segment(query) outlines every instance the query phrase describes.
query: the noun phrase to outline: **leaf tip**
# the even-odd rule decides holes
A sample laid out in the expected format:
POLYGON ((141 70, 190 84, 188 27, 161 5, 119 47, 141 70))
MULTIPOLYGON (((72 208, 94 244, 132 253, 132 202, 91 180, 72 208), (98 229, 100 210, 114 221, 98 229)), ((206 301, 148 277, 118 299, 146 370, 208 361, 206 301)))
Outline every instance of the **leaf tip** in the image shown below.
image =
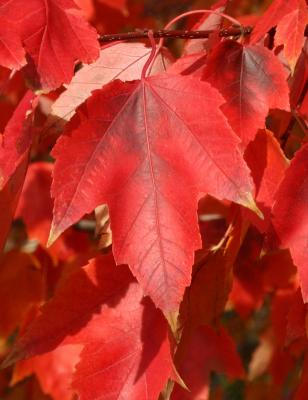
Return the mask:
POLYGON ((251 193, 249 192, 250 193, 246 193, 244 197, 241 200, 241 204, 246 207, 248 208, 257 215, 260 219, 264 220, 264 216, 262 212, 257 205, 251 193))
POLYGON ((171 311, 167 312, 164 312, 164 315, 169 325, 169 327, 175 339, 177 339, 178 333, 178 323, 179 311, 171 311))
POLYGON ((18 361, 20 361, 23 357, 23 355, 21 350, 22 349, 17 346, 13 348, 13 349, 3 361, 0 365, 0 369, 4 369, 14 364, 18 361))
POLYGON ((58 238, 61 234, 62 232, 59 230, 55 228, 54 224, 52 224, 49 235, 48 239, 47 244, 46 243, 47 248, 51 246, 58 238))

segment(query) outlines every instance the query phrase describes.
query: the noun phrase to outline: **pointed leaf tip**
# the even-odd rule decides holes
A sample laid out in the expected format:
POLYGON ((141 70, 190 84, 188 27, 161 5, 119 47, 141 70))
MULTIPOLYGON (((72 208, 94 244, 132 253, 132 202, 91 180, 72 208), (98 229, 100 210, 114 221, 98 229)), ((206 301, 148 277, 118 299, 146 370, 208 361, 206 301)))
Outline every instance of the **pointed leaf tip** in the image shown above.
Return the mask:
POLYGON ((46 245, 48 249, 55 241, 56 241, 61 234, 62 232, 60 230, 56 229, 54 225, 52 224, 49 235, 48 240, 46 245))
POLYGON ((244 197, 242 198, 241 203, 244 207, 248 208, 256 214, 260 219, 264 220, 264 216, 262 212, 258 207, 251 193, 246 193, 244 197))
POLYGON ((16 363, 16 362, 21 360, 23 359, 23 355, 21 349, 17 346, 15 346, 5 359, 3 361, 0 365, 0 369, 4 369, 9 367, 16 363))
POLYGON ((175 339, 177 339, 178 323, 178 321, 179 311, 173 311, 169 312, 165 312, 164 315, 169 325, 169 327, 175 339))

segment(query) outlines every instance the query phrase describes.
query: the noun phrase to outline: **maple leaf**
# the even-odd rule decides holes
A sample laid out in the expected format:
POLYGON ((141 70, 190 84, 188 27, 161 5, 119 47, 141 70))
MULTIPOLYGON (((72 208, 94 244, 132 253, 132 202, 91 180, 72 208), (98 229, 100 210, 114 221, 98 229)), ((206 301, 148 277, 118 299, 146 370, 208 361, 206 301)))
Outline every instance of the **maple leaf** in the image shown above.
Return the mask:
POLYGON ((74 392, 70 387, 75 366, 79 359, 79 355, 81 350, 80 345, 67 345, 57 348, 53 351, 34 357, 30 359, 21 361, 16 364, 14 370, 11 385, 15 385, 30 375, 35 374, 44 393, 51 395, 53 400, 72 400, 74 392))
POLYGON ((0 15, 4 17, 10 22, 12 27, 20 37, 26 51, 34 62, 41 84, 44 89, 53 89, 58 87, 63 83, 68 83, 71 79, 73 75, 74 65, 77 60, 89 63, 95 60, 99 54, 99 45, 97 41, 97 35, 94 29, 90 27, 82 17, 80 11, 76 5, 72 0, 32 0, 26 2, 22 0, 0 0, 0 15))
POLYGON ((227 40, 220 43, 213 51, 209 57, 203 73, 203 78, 219 90, 226 100, 226 104, 221 107, 227 117, 230 124, 241 139, 245 147, 255 136, 258 129, 265 127, 265 119, 270 109, 276 108, 289 110, 289 93, 288 86, 286 81, 287 75, 281 64, 269 50, 263 47, 255 45, 245 46, 232 40, 227 40))
POLYGON ((294 262, 298 269, 300 283, 304 302, 308 302, 308 280, 307 271, 308 245, 308 184, 307 180, 308 172, 308 143, 297 152, 288 169, 275 197, 276 201, 273 207, 273 223, 275 231, 280 242, 281 247, 289 248, 294 262))
POLYGON ((5 127, 13 114, 18 104, 27 91, 22 73, 18 71, 11 71, 8 69, 0 66, 0 88, 1 98, 0 102, 1 106, 0 123, 0 132, 4 132, 5 127))
POLYGON ((281 20, 284 16, 289 14, 296 9, 298 4, 298 0, 292 0, 288 1, 280 0, 274 0, 270 6, 258 21, 255 26, 251 35, 250 39, 252 43, 255 43, 262 39, 271 28, 276 26, 281 20))
POLYGON ((52 189, 52 194, 55 199, 54 216, 50 238, 51 243, 67 228, 100 204, 107 203, 109 207, 115 258, 118 264, 128 263, 133 273, 157 306, 166 311, 173 311, 177 309, 185 288, 189 284, 194 252, 201 245, 197 221, 197 203, 200 192, 208 193, 219 199, 224 198, 253 207, 251 193, 253 187, 247 168, 237 147, 238 140, 229 127, 219 108, 223 101, 219 93, 208 84, 189 77, 173 76, 166 74, 131 83, 113 82, 100 91, 95 92, 71 122, 75 128, 60 139, 52 152, 56 159, 52 189), (223 144, 224 152, 220 150, 223 144))
POLYGON ((257 261, 259 260, 263 244, 263 237, 255 228, 250 227, 246 235, 233 267, 234 277, 232 290, 230 294, 230 299, 236 310, 242 318, 246 318, 253 310, 257 309, 262 305, 264 293, 263 278, 257 261))
POLYGON ((209 391, 209 383, 210 373, 213 371, 224 373, 231 378, 242 378, 244 375, 244 370, 239 356, 236 351, 234 341, 223 327, 219 327, 216 332, 213 328, 204 325, 199 327, 192 336, 183 338, 180 345, 177 356, 179 359, 179 371, 183 379, 189 390, 188 392, 176 384, 171 397, 172 400, 191 400, 208 399, 209 391))
POLYGON ((292 72, 294 72, 295 67, 303 46, 305 38, 304 35, 305 29, 308 22, 308 14, 307 5, 305 0, 298 0, 297 8, 290 13, 284 16, 280 21, 277 27, 275 39, 275 45, 284 45, 284 54, 288 61, 292 72))
POLYGON ((279 289, 277 288, 297 287, 296 276, 296 267, 295 267, 290 254, 288 250, 279 250, 281 249, 266 253, 257 263, 257 267, 262 275, 263 279, 263 283, 266 291, 271 291, 279 289))
POLYGON ((293 295, 293 297, 290 302, 290 305, 287 316, 286 339, 285 338, 286 346, 298 339, 302 338, 306 339, 306 325, 307 307, 306 303, 305 305, 299 288, 293 295))
POLYGON ((190 287, 186 289, 185 295, 180 310, 180 317, 188 328, 193 330, 201 324, 207 325, 216 324, 219 319, 220 315, 223 311, 229 295, 232 285, 232 268, 241 243, 242 223, 239 219, 231 230, 229 238, 226 238, 226 244, 217 250, 211 252, 205 257, 201 254, 197 254, 192 282, 190 287))
POLYGON ((12 23, 5 18, 0 15, 0 27, 1 25, 0 34, 0 64, 7 68, 14 69, 20 69, 26 62, 25 56, 25 52, 23 48, 21 40, 18 34, 12 30, 12 23))
POLYGON ((279 143, 270 130, 260 130, 253 141, 248 144, 245 152, 244 157, 251 171, 255 184, 256 190, 256 194, 255 198, 258 206, 263 213, 264 219, 256 218, 255 214, 246 209, 242 210, 244 217, 252 221, 253 224, 258 228, 260 232, 266 232, 269 227, 271 219, 271 210, 276 192, 283 178, 289 163, 280 147, 279 143))
POLYGON ((21 325, 26 314, 32 305, 38 305, 43 299, 43 294, 44 290, 43 283, 43 274, 39 267, 38 262, 34 257, 28 254, 15 251, 11 251, 1 257, 0 262, 0 310, 1 314, 0 335, 4 338, 13 332, 16 327, 21 325), (17 286, 18 290, 16 291, 17 286))
POLYGON ((273 27, 277 26, 275 41, 275 45, 284 45, 284 52, 286 57, 290 64, 291 70, 294 71, 295 65, 304 43, 304 33, 306 25, 308 22, 308 14, 306 2, 305 0, 275 0, 261 18, 260 18, 255 26, 251 35, 251 43, 256 43, 273 27))
POLYGON ((14 216, 15 211, 25 177, 28 163, 28 157, 30 148, 32 141, 32 135, 30 127, 30 120, 25 117, 29 114, 35 96, 29 91, 20 102, 13 115, 9 121, 1 138, 0 157, 0 214, 1 218, 0 241, 0 250, 4 246, 7 235, 9 231, 11 222, 14 216))
MULTIPOLYGON (((143 68, 151 52, 151 48, 147 47, 141 43, 117 43, 105 47, 101 49, 99 58, 95 62, 88 66, 84 66, 77 72, 68 86, 66 91, 62 93, 52 106, 50 121, 52 121, 54 117, 62 119, 62 123, 70 120, 75 113, 77 107, 87 99, 95 89, 99 89, 104 85, 115 79, 120 79, 124 81, 140 79, 143 68)), ((165 70, 171 62, 171 56, 164 47, 157 57, 151 71, 153 74, 165 70)))
POLYGON ((28 169, 16 212, 15 217, 21 217, 26 225, 28 234, 31 239, 39 240, 41 244, 46 244, 48 238, 52 216, 52 210, 53 204, 50 194, 51 180, 51 173, 53 164, 45 162, 39 162, 30 164, 28 169))
POLYGON ((168 378, 172 375, 173 366, 167 332, 167 323, 161 312, 157 310, 149 298, 144 298, 142 289, 134 279, 126 265, 116 268, 111 254, 94 259, 86 266, 73 273, 58 290, 52 301, 43 308, 41 317, 35 320, 23 337, 17 342, 8 362, 42 353, 66 344, 80 344, 84 346, 73 379, 73 387, 80 395, 81 400, 106 399, 141 400, 156 399, 168 378))

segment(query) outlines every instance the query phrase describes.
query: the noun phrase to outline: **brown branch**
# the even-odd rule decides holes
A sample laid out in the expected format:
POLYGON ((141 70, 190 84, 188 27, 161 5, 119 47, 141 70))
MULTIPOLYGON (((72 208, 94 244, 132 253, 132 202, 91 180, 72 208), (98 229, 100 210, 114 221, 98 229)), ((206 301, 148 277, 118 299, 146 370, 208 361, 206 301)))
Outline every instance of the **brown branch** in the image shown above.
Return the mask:
MULTIPOLYGON (((202 39, 207 38, 215 31, 211 30, 199 30, 195 31, 183 30, 159 30, 157 31, 153 31, 154 38, 170 38, 193 39, 202 39)), ((128 40, 141 39, 148 38, 148 34, 149 30, 142 30, 144 31, 128 32, 129 33, 109 34, 103 35, 99 37, 100 42, 107 42, 128 40)), ((238 36, 242 34, 247 35, 251 33, 252 27, 248 26, 240 28, 241 27, 234 27, 219 30, 219 35, 222 37, 238 36)))

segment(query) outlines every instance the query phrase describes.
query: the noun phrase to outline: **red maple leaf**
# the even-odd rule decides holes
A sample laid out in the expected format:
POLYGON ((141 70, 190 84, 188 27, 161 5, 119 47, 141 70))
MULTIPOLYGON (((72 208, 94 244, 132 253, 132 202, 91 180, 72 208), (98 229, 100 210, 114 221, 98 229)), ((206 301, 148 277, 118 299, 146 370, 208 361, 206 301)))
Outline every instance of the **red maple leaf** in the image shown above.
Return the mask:
POLYGON ((271 220, 271 210, 277 190, 283 178, 288 165, 288 161, 283 152, 277 140, 269 130, 260 130, 253 141, 249 143, 246 149, 244 157, 251 170, 252 176, 254 180, 256 188, 256 201, 258 206, 263 213, 264 219, 262 220, 249 210, 245 209, 242 210, 244 217, 248 219, 258 228, 260 232, 265 232, 268 230, 271 220))
POLYGON ((308 175, 308 143, 297 152, 288 169, 276 195, 275 202, 273 209, 273 222, 274 228, 280 242, 281 247, 289 248, 295 265, 298 267, 299 278, 304 302, 308 302, 308 281, 307 268, 308 246, 308 183, 307 179, 308 175))
POLYGON ((25 54, 20 37, 19 37, 18 33, 12 30, 12 23, 0 14, 0 27, 1 25, 0 34, 0 64, 6 68, 15 69, 20 69, 26 63, 25 54))
MULTIPOLYGON (((108 45, 101 49, 99 58, 94 63, 82 67, 75 75, 67 88, 52 105, 51 120, 59 118, 58 124, 63 125, 63 122, 70 120, 75 113, 77 107, 87 99, 95 89, 99 89, 111 81, 117 79, 124 81, 129 81, 141 78, 142 69, 148 58, 151 52, 151 48, 141 43, 120 43, 108 45)), ((156 58, 151 70, 152 74, 162 72, 171 62, 172 56, 164 47, 156 58)))
POLYGON ((275 0, 264 14, 258 21, 252 32, 251 39, 251 43, 255 43, 261 40, 271 28, 277 26, 277 30, 275 38, 275 45, 284 45, 284 52, 286 57, 290 64, 291 70, 294 71, 295 65, 299 56, 304 43, 304 33, 308 20, 308 14, 307 5, 305 0, 275 0))
POLYGON ((0 336, 5 337, 13 333, 16 328, 21 326, 26 315, 29 310, 33 305, 38 306, 43 300, 44 288, 42 271, 38 265, 38 261, 31 255, 15 251, 11 251, 1 257, 0 282, 0 307, 1 317, 0 336))
POLYGON ((189 391, 185 390, 179 386, 176 385, 171 397, 172 400, 196 400, 208 398, 210 389, 209 385, 210 373, 214 371, 223 373, 227 375, 231 378, 242 378, 244 375, 244 370, 238 354, 237 354, 233 340, 225 329, 221 327, 215 330, 209 326, 204 325, 197 328, 192 336, 184 338, 181 342, 177 356, 179 359, 179 371, 189 391))
POLYGON ((117 399, 155 400, 169 377, 173 374, 173 366, 168 338, 167 323, 161 312, 157 310, 149 298, 144 298, 142 290, 126 266, 116 267, 111 255, 99 257, 91 261, 86 267, 80 268, 60 287, 52 301, 43 308, 42 315, 37 318, 17 343, 8 361, 26 358, 46 352, 66 344, 80 344, 84 346, 73 379, 73 388, 77 390, 83 400, 91 400, 98 397, 108 400, 117 399))
MULTIPOLYGON (((24 46, 27 53, 34 62, 39 78, 41 85, 47 89, 55 89, 63 83, 68 83, 71 79, 73 75, 74 65, 77 60, 89 63, 95 60, 99 54, 99 46, 97 40, 97 35, 94 29, 90 27, 82 17, 80 11, 72 0, 33 0, 29 1, 17 0, 0 0, 0 15, 8 20, 10 24, 12 32, 12 38, 19 36, 24 46)), ((18 46, 14 49, 15 58, 19 55, 18 61, 20 58, 20 50, 18 46)), ((0 29, 5 35, 5 25, 2 31, 2 24, 0 29)))
POLYGON ((15 217, 21 217, 26 225, 28 234, 31 239, 39 240, 41 244, 45 245, 47 241, 49 232, 52 215, 52 209, 53 203, 50 195, 51 175, 53 164, 45 162, 30 163, 27 173, 18 205, 15 217))
POLYGON ((75 366, 79 360, 79 356, 82 346, 78 345, 66 345, 55 349, 55 350, 29 359, 18 362, 15 367, 11 384, 15 385, 30 375, 35 374, 44 393, 49 394, 53 400, 72 400, 74 393, 71 387, 72 376, 75 370, 75 366))
POLYGON ((197 222, 197 202, 201 192, 208 193, 219 199, 224 198, 253 207, 251 195, 253 188, 247 168, 237 147, 239 141, 230 128, 219 108, 223 101, 219 93, 208 84, 190 77, 174 76, 165 74, 130 83, 114 82, 94 94, 80 110, 76 118, 71 121, 74 129, 60 139, 53 152, 56 159, 52 192, 55 199, 54 216, 50 240, 54 240, 67 228, 100 204, 108 203, 110 213, 115 259, 118 264, 128 263, 133 273, 157 306, 166 311, 173 311, 177 309, 185 288, 189 284, 194 252, 201 245, 197 222))
POLYGON ((287 75, 282 66, 273 53, 263 47, 254 45, 246 46, 231 40, 227 40, 220 43, 213 51, 208 60, 202 77, 216 87, 226 100, 226 104, 222 105, 222 109, 234 130, 239 136, 245 146, 255 137, 257 130, 265 127, 265 119, 268 113, 269 109, 277 108, 289 110, 289 93, 288 86, 286 81, 287 75))
POLYGON ((3 136, 1 136, 0 159, 0 214, 1 218, 0 241, 0 250, 3 247, 15 212, 27 169, 29 153, 32 141, 32 135, 29 123, 30 121, 26 118, 31 109, 33 100, 35 96, 29 90, 26 94, 15 110, 5 129, 3 136))

